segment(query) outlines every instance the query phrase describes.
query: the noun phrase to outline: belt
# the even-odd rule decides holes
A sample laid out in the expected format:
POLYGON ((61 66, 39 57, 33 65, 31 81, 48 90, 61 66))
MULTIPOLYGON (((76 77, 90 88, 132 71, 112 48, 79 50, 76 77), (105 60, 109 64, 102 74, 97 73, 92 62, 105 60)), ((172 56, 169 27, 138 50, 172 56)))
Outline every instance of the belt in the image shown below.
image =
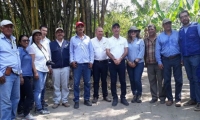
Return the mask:
POLYGON ((17 71, 13 71, 13 69, 11 72, 16 75, 19 76, 19 73, 17 71))
POLYGON ((162 56, 163 58, 172 59, 173 59, 180 56, 180 54, 175 54, 177 55, 173 55, 168 57, 162 56))
POLYGON ((109 61, 107 60, 94 60, 94 62, 103 63, 105 63, 109 61))

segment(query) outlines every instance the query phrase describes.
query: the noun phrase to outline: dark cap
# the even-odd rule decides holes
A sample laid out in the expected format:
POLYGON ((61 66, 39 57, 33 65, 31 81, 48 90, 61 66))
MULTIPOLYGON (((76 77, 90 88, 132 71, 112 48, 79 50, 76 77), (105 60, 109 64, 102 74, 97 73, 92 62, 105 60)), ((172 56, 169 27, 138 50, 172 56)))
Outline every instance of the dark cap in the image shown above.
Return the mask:
POLYGON ((116 26, 120 28, 120 27, 119 23, 115 23, 112 25, 112 29, 113 28, 116 26))
POLYGON ((84 26, 84 23, 80 21, 78 22, 76 22, 76 27, 80 25, 84 26))

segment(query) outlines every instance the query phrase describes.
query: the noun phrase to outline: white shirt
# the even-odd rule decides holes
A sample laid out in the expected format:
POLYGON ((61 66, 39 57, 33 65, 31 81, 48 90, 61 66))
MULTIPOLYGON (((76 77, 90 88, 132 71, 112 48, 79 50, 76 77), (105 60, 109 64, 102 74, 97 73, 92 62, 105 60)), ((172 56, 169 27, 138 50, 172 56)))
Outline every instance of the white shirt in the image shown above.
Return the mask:
POLYGON ((105 48, 110 49, 110 53, 114 56, 115 59, 119 59, 123 54, 124 52, 124 48, 128 48, 128 44, 127 40, 123 37, 119 36, 119 38, 116 38, 113 36, 109 38, 107 43, 107 47, 105 48))
POLYGON ((64 39, 63 38, 61 42, 56 39, 56 40, 60 47, 61 47, 64 39))
POLYGON ((31 46, 29 46, 27 50, 29 54, 33 54, 35 55, 35 59, 34 63, 36 68, 36 70, 43 72, 47 72, 49 71, 47 66, 46 64, 47 60, 49 60, 48 54, 46 50, 43 48, 40 50, 34 42, 31 46))
POLYGON ((107 38, 103 37, 102 38, 101 40, 97 40, 99 39, 96 37, 92 39, 91 40, 94 50, 94 59, 97 60, 106 60, 108 58, 106 54, 106 48, 107 42, 107 38))

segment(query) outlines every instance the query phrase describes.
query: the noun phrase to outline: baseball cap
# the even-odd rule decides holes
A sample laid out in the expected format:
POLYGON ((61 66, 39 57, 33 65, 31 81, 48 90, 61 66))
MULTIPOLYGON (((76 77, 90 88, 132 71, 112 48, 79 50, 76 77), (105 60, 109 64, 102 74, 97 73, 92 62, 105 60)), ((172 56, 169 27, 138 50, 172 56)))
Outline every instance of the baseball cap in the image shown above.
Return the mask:
POLYGON ((112 25, 112 29, 113 28, 116 26, 120 27, 119 23, 115 23, 112 25))
POLYGON ((63 32, 64 31, 63 28, 59 28, 61 27, 57 28, 56 28, 55 32, 58 32, 56 31, 61 30, 63 32))
POLYGON ((13 23, 9 20, 2 20, 0 24, 0 26, 9 25, 9 24, 13 25, 13 23))
POLYGON ((137 31, 139 32, 142 31, 135 26, 131 26, 129 30, 128 29, 128 33, 130 31, 137 31))
POLYGON ((84 27, 84 23, 80 21, 78 22, 76 22, 76 27, 80 25, 83 25, 84 27))
POLYGON ((36 29, 32 31, 32 36, 36 33, 40 33, 42 32, 38 29, 36 29))
POLYGON ((163 24, 170 22, 171 24, 171 20, 167 18, 165 18, 164 20, 163 18, 162 24, 163 24))

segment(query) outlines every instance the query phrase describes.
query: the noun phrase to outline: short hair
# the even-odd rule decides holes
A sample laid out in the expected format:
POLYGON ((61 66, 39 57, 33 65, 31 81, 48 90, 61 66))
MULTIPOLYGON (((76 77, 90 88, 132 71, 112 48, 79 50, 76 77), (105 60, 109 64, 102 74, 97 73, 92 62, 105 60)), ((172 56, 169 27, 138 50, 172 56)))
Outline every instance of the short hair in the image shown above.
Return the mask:
POLYGON ((39 28, 40 30, 44 27, 45 28, 47 28, 47 26, 43 25, 42 24, 39 28))
POLYGON ((156 26, 153 24, 151 24, 147 26, 148 30, 151 26, 152 27, 156 30, 156 26))
POLYGON ((187 13, 188 15, 189 16, 190 16, 188 11, 186 10, 184 10, 179 13, 179 17, 180 19, 180 15, 183 13, 187 13))
POLYGON ((25 34, 21 35, 20 34, 18 41, 18 47, 21 47, 21 44, 20 44, 22 40, 23 37, 25 37, 29 38, 28 35, 23 35, 25 34))

